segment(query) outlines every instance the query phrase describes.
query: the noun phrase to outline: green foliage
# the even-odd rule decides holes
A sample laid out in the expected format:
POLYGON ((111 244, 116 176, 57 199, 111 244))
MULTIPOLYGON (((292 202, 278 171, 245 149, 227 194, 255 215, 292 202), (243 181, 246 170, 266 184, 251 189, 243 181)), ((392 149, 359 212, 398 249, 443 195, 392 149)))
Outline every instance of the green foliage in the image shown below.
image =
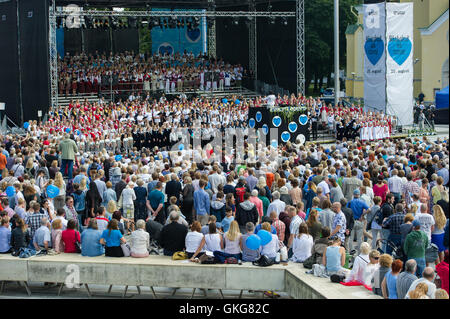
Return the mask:
MULTIPOLYGON (((334 39, 333 35, 334 29, 334 0, 307 0, 305 3, 305 45, 306 79, 308 85, 313 78, 322 78, 330 75, 334 68, 333 55, 334 39)), ((339 12, 340 24, 339 48, 340 54, 340 62, 341 70, 346 64, 346 45, 345 30, 348 25, 356 23, 357 19, 351 12, 351 5, 363 4, 363 0, 340 0, 340 8, 339 12)))

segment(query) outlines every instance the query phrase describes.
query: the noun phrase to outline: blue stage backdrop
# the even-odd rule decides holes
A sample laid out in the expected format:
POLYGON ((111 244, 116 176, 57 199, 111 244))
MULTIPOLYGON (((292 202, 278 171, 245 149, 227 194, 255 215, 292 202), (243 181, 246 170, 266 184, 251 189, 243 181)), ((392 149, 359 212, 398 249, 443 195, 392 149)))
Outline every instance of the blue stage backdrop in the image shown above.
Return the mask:
MULTIPOLYGON (((151 34, 152 44, 152 54, 159 52, 160 54, 169 53, 169 54, 178 52, 183 53, 185 49, 187 52, 191 52, 195 55, 197 55, 204 52, 204 43, 206 40, 206 26, 204 26, 203 19, 200 19, 200 24, 198 28, 193 30, 188 30, 186 26, 182 28, 173 28, 175 29, 165 28, 161 29, 159 26, 152 28, 151 34)), ((166 9, 155 9, 155 11, 168 10, 166 9)), ((200 10, 191 10, 195 12, 200 10)))

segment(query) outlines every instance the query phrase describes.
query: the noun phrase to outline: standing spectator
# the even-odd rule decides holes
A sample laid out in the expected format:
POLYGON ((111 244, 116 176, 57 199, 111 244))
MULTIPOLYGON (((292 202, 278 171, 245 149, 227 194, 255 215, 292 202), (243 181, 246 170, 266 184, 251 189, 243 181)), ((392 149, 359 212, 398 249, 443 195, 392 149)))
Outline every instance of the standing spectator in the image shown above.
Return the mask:
POLYGON ((407 181, 402 187, 402 192, 403 198, 408 206, 412 203, 412 199, 410 194, 418 194, 420 189, 419 185, 415 182, 413 180, 413 176, 410 172, 407 176, 407 181))
POLYGON ((61 153, 61 174, 65 174, 67 169, 67 175, 69 180, 72 180, 73 176, 73 166, 75 158, 75 154, 78 152, 78 148, 74 140, 70 138, 70 134, 65 134, 64 140, 59 143, 58 149, 61 153))
POLYGON ((354 225, 354 221, 353 212, 351 208, 347 207, 347 200, 343 197, 340 201, 341 206, 341 210, 344 214, 346 221, 345 239, 344 247, 348 250, 349 250, 349 241, 350 235, 354 225))
MULTIPOLYGON (((117 199, 116 192, 113 190, 111 181, 108 181, 106 184, 106 191, 104 192, 102 197, 103 199, 103 200, 102 204, 105 208, 111 200, 117 202, 117 199)), ((138 181, 139 183, 139 180, 138 181)))
POLYGON ((148 195, 147 190, 144 186, 143 188, 144 182, 141 178, 137 180, 137 185, 134 189, 135 197, 136 195, 135 206, 135 217, 134 215, 135 220, 133 221, 137 222, 137 220, 142 219, 145 221, 148 217, 147 209, 146 204, 146 200, 148 195))
POLYGON ((286 229, 286 225, 278 218, 276 212, 272 212, 269 217, 270 217, 272 226, 276 229, 276 232, 280 242, 284 242, 285 240, 286 229))
POLYGON ((402 184, 403 186, 402 180, 398 175, 398 170, 394 168, 391 172, 391 176, 388 180, 388 188, 391 194, 393 194, 395 199, 395 204, 398 203, 401 197, 402 189, 402 184))
POLYGON ((91 183, 90 187, 86 194, 86 218, 95 218, 95 215, 97 211, 101 204, 102 200, 100 195, 98 191, 96 183, 91 183))
POLYGON ((177 222, 180 216, 178 211, 172 211, 169 215, 170 220, 170 224, 164 226, 161 231, 160 238, 160 244, 163 249, 164 256, 172 256, 175 252, 179 251, 183 251, 185 247, 185 239, 188 231, 187 227, 177 222))
POLYGON ((322 225, 318 220, 318 215, 320 214, 316 211, 318 210, 312 209, 308 219, 306 223, 308 227, 308 233, 312 236, 314 241, 320 237, 321 230, 323 226, 322 225))
POLYGON ((359 248, 363 240, 364 222, 364 216, 367 212, 368 206, 364 201, 360 199, 360 189, 355 189, 353 193, 353 198, 347 205, 347 207, 351 208, 353 212, 353 216, 355 221, 353 228, 350 234, 350 245, 349 249, 353 251, 353 244, 354 246, 353 240, 356 234, 357 246, 357 250, 359 254, 359 248))
POLYGON ((210 212, 210 199, 209 195, 205 191, 206 182, 202 179, 199 182, 199 188, 198 190, 194 192, 194 207, 197 218, 197 219, 201 224, 202 226, 206 224, 207 224, 210 212))
POLYGON ((374 282, 372 286, 372 290, 376 295, 383 296, 382 289, 382 285, 381 284, 384 280, 386 273, 390 271, 391 266, 393 262, 393 259, 391 255, 387 254, 382 254, 379 259, 380 268, 374 273, 374 282))
POLYGON ((286 206, 286 204, 282 201, 280 199, 280 192, 276 191, 272 193, 273 202, 268 207, 266 216, 270 215, 271 212, 274 211, 279 215, 280 212, 285 210, 286 206))
POLYGON ((410 299, 410 292, 414 291, 419 284, 421 283, 425 283, 428 287, 428 292, 425 294, 431 299, 435 299, 436 286, 434 283, 435 275, 435 271, 430 267, 426 267, 421 274, 420 278, 416 279, 411 285, 405 297, 405 299, 410 299))
POLYGON ((401 260, 397 259, 392 263, 391 270, 385 276, 382 283, 382 287, 383 297, 386 299, 398 299, 397 296, 397 279, 400 272, 403 266, 403 262, 401 260))
POLYGON ((130 181, 125 189, 123 190, 121 195, 119 199, 119 207, 122 208, 123 215, 129 220, 134 222, 135 218, 134 213, 135 208, 134 205, 134 201, 136 200, 136 196, 134 190, 134 183, 130 181))
POLYGON ((348 178, 344 178, 342 186, 342 190, 345 197, 347 201, 351 201, 355 190, 360 188, 362 186, 362 182, 357 176, 358 173, 356 169, 353 169, 351 173, 352 177, 348 178))
MULTIPOLYGON (((388 239, 393 242, 393 244, 397 246, 397 247, 401 247, 401 233, 400 226, 404 223, 405 215, 403 211, 404 206, 400 203, 396 205, 394 214, 390 216, 383 222, 382 227, 388 229, 390 234, 388 239)), ((391 253, 391 249, 389 246, 387 249, 387 253, 391 253)))
MULTIPOLYGON (((333 226, 333 221, 335 217, 335 213, 333 212, 332 207, 330 200, 326 199, 325 199, 321 207, 322 210, 319 211, 319 217, 318 219, 321 224, 325 227, 330 227, 328 228, 333 229, 332 224, 333 226)), ((314 209, 314 205, 311 209, 311 210, 314 209)), ((308 218, 309 220, 309 215, 308 218)))
POLYGON ((434 207, 433 205, 433 216, 435 223, 433 230, 432 228, 431 241, 432 243, 436 244, 439 250, 439 262, 442 262, 444 258, 445 245, 444 244, 444 237, 445 233, 444 231, 447 221, 447 220, 444 213, 442 209, 439 205, 435 205, 434 207))
POLYGON ((431 236, 433 228, 434 230, 435 221, 433 215, 432 215, 428 213, 428 209, 426 204, 422 204, 420 207, 420 213, 416 214, 415 219, 419 221, 421 226, 421 230, 427 234, 428 240, 429 241, 431 241, 431 236))
POLYGON ((289 237, 287 245, 288 251, 288 258, 292 257, 293 253, 292 248, 293 242, 295 237, 298 233, 299 227, 304 221, 299 217, 296 211, 296 208, 292 206, 288 206, 286 209, 288 215, 290 219, 289 230, 289 237))
POLYGON ((244 201, 238 204, 236 213, 235 218, 239 226, 242 233, 245 233, 245 225, 249 222, 253 222, 251 223, 257 224, 259 219, 258 216, 258 212, 256 207, 255 204, 250 201, 250 193, 245 193, 244 196, 244 201))
POLYGON ((404 218, 403 224, 400 225, 401 241, 401 247, 403 247, 406 239, 406 236, 413 230, 413 226, 412 224, 414 220, 414 216, 411 214, 406 214, 404 218))
MULTIPOLYGON (((331 237, 336 236, 340 239, 342 244, 346 243, 345 242, 346 224, 346 219, 344 214, 341 210, 341 206, 339 202, 334 202, 332 207, 334 214, 335 214, 333 219, 332 226, 330 229, 332 229, 332 231, 330 235, 331 237)), ((329 226, 324 226, 327 227, 329 226)))
POLYGON ((436 271, 438 275, 440 278, 441 284, 441 288, 445 290, 448 294, 449 292, 449 253, 448 248, 445 252, 443 260, 437 265, 436 266, 436 271))
POLYGON ((409 259, 405 264, 405 270, 398 275, 397 280, 396 288, 397 292, 397 298, 400 299, 404 299, 412 284, 418 278, 415 276, 417 265, 416 261, 413 259, 409 259))
POLYGON ((406 236, 405 242, 403 248, 408 260, 409 259, 414 259, 417 263, 417 269, 416 274, 420 279, 422 272, 426 266, 425 253, 427 247, 429 243, 428 237, 425 232, 421 231, 421 223, 417 220, 413 220, 413 231, 406 236))
POLYGON ((332 188, 331 186, 330 193, 330 199, 331 203, 338 202, 340 202, 341 199, 344 198, 344 195, 341 188, 338 184, 335 178, 331 178, 330 181, 332 188))
POLYGON ((184 187, 182 191, 183 200, 182 202, 181 209, 182 213, 186 218, 188 224, 192 224, 194 220, 193 212, 194 202, 194 186, 192 185, 192 181, 191 177, 187 176, 184 180, 184 187))
POLYGON ((55 209, 56 210, 64 207, 65 203, 66 189, 66 185, 63 179, 63 177, 62 173, 58 172, 57 172, 55 176, 54 186, 55 186, 59 189, 59 193, 58 194, 53 200, 54 205, 55 209))
POLYGON ((381 174, 377 179, 377 184, 374 185, 373 188, 374 195, 377 196, 381 197, 382 201, 382 203, 384 203, 386 199, 386 195, 389 193, 389 189, 388 184, 384 182, 384 178, 381 174))

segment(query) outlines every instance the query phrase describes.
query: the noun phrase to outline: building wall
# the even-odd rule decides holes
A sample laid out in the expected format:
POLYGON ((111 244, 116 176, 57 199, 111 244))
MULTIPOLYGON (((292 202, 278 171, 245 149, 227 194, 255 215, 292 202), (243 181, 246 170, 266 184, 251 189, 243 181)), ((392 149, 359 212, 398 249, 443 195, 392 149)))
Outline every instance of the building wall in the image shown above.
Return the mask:
POLYGON ((422 35, 421 37, 423 54, 422 58, 423 64, 422 73, 423 79, 421 87, 422 91, 425 95, 425 101, 434 101, 434 88, 439 90, 443 88, 445 84, 442 83, 442 69, 445 62, 448 61, 449 55, 449 43, 448 39, 449 25, 448 21, 442 24, 432 35, 422 35))
MULTIPOLYGON (((416 98, 422 91, 426 96, 424 101, 434 101, 433 88, 443 88, 442 81, 442 68, 448 56, 448 20, 445 25, 442 35, 440 29, 430 36, 422 37, 419 28, 427 28, 442 15, 449 7, 449 0, 401 0, 398 2, 414 2, 414 29, 413 46, 414 76, 413 85, 414 89, 413 93, 416 98)), ((358 64, 363 66, 364 58, 363 38, 358 36, 359 31, 363 36, 363 31, 360 27, 354 34, 347 34, 347 69, 346 92, 347 96, 352 96, 355 91, 355 97, 363 97, 364 93, 363 82, 363 74, 359 75, 354 83, 351 72, 358 74, 358 64)), ((358 14, 358 23, 362 24, 363 18, 363 13, 362 6, 357 6, 358 14)))

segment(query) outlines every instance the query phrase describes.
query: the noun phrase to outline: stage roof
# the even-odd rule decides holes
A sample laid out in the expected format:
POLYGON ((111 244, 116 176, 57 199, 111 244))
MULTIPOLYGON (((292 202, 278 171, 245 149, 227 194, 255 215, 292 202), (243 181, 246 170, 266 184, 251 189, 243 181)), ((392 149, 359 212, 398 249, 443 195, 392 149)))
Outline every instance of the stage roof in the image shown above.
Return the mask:
MULTIPOLYGON (((208 8, 208 0, 87 0, 55 0, 57 6, 65 6, 71 4, 75 4, 79 6, 84 6, 87 4, 92 7, 124 7, 128 8, 137 7, 143 8, 147 5, 158 8, 176 8, 180 9, 197 8, 208 8)), ((234 6, 248 6, 248 0, 215 0, 216 9, 234 6)), ((264 4, 268 4, 269 0, 255 0, 256 5, 264 4)), ((272 4, 279 2, 290 2, 296 0, 271 0, 272 4)))

